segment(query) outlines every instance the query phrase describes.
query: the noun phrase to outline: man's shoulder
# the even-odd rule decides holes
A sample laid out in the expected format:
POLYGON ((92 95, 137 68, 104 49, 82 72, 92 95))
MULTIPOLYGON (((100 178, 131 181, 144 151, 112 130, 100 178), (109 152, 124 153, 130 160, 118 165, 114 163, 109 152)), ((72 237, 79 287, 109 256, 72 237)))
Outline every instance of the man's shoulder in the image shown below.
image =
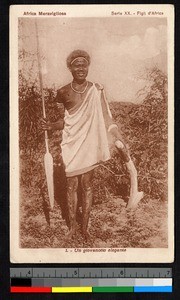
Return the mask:
POLYGON ((61 87, 57 90, 57 93, 62 95, 66 93, 70 88, 70 84, 71 83, 67 84, 61 87))
POLYGON ((60 103, 65 103, 63 102, 67 100, 65 100, 68 94, 69 94, 70 84, 68 84, 66 85, 61 87, 57 90, 56 97, 56 101, 60 103))
POLYGON ((99 83, 95 83, 96 88, 99 90, 103 90, 104 88, 104 86, 103 85, 99 83))

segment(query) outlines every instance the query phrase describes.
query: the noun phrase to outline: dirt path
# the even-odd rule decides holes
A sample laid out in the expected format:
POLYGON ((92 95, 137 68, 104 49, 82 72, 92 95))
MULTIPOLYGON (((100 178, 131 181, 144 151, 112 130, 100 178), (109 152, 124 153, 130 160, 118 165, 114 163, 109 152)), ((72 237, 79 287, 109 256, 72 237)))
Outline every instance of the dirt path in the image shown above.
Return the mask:
POLYGON ((157 200, 143 199, 136 210, 131 212, 126 210, 126 203, 120 198, 111 196, 109 200, 102 204, 93 205, 90 218, 89 230, 92 238, 87 242, 84 242, 79 228, 78 228, 75 239, 71 241, 66 241, 65 237, 68 232, 68 229, 65 222, 62 218, 60 209, 57 205, 50 214, 51 225, 49 226, 46 221, 42 209, 38 210, 33 210, 33 204, 36 200, 34 196, 28 199, 27 194, 22 203, 21 224, 21 246, 24 248, 44 248, 48 247, 57 248, 79 248, 77 247, 120 248, 138 247, 145 248, 163 248, 167 247, 167 203, 157 200))

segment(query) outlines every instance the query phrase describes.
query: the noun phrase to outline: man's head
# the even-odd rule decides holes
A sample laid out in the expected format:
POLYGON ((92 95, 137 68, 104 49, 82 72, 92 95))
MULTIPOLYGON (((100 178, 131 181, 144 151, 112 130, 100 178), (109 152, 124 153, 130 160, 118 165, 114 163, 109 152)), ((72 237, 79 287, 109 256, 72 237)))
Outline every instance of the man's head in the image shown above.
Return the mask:
POLYGON ((71 53, 70 54, 67 59, 67 66, 71 72, 74 79, 78 82, 82 82, 86 79, 90 62, 90 58, 89 54, 85 51, 81 50, 76 50, 71 53))

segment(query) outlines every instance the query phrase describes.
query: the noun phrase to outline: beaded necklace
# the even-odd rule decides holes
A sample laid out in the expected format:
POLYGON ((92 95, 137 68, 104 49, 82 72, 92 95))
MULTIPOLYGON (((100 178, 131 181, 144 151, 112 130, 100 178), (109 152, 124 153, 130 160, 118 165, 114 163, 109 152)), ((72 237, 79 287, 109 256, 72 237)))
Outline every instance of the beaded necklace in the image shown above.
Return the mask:
POLYGON ((88 82, 87 82, 85 87, 83 91, 79 91, 73 88, 72 82, 71 81, 71 85, 70 85, 72 90, 76 93, 81 94, 85 93, 85 91, 86 91, 88 86, 88 82))

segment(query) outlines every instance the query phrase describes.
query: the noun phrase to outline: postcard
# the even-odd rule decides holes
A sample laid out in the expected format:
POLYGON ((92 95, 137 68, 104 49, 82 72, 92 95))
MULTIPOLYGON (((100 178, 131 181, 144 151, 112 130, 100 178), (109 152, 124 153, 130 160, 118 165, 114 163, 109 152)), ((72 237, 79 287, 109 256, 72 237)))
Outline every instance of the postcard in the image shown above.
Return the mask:
POLYGON ((169 263, 174 261, 174 5, 96 5, 11 5, 10 10, 10 254, 11 262, 19 263, 169 263))

